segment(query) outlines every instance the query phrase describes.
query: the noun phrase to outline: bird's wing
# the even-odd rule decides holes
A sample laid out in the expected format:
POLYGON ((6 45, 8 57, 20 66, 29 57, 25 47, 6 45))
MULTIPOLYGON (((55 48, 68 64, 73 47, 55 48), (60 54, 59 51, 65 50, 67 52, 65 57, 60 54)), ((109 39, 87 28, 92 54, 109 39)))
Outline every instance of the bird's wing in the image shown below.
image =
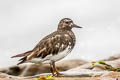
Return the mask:
POLYGON ((66 35, 62 32, 56 32, 58 31, 54 32, 51 34, 42 39, 36 46, 33 50, 20 54, 19 54, 15 56, 12 57, 23 57, 18 61, 22 61, 17 64, 20 64, 30 60, 34 58, 44 58, 48 55, 53 54, 51 55, 56 55, 58 52, 63 51, 66 47, 67 49, 68 43, 69 45, 69 40, 71 40, 70 36, 64 36, 66 35))
POLYGON ((63 50, 68 46, 69 42, 69 40, 71 40, 69 36, 67 36, 63 35, 63 32, 55 32, 49 35, 39 42, 35 48, 34 49, 35 53, 29 55, 27 58, 29 60, 33 58, 40 57, 40 58, 44 58, 48 55, 53 54, 51 55, 55 55, 59 52, 63 50), (66 38, 67 37, 69 38, 66 38))

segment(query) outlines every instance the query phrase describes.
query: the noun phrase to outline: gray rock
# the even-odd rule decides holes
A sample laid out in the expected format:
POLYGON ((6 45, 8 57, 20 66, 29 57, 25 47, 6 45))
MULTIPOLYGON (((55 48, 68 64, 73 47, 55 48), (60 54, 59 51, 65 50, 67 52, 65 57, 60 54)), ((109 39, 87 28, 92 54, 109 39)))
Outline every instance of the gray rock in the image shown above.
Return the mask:
POLYGON ((120 59, 120 54, 116 54, 114 55, 100 61, 111 61, 115 60, 120 59))
MULTIPOLYGON (((51 71, 49 70, 50 68, 49 64, 42 64, 38 65, 34 64, 21 64, 23 65, 9 67, 7 68, 2 68, 1 67, 0 72, 3 72, 11 75, 15 75, 18 76, 16 75, 30 76, 37 74, 44 73, 48 73, 51 71)), ((66 60, 60 61, 56 63, 56 66, 59 71, 64 71, 68 70, 72 68, 74 68, 81 65, 88 63, 88 62, 83 60, 77 59, 73 60, 66 60)))

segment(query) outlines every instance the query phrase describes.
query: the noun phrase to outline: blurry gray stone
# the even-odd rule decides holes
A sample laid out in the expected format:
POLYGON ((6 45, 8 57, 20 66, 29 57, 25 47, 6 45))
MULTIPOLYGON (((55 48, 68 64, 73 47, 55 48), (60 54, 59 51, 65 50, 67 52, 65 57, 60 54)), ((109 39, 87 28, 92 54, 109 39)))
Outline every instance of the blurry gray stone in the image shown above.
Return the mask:
POLYGON ((102 60, 103 61, 111 61, 115 60, 120 59, 120 54, 116 54, 114 55, 102 60))
MULTIPOLYGON (((88 63, 77 67, 75 68, 82 69, 87 69, 95 71, 101 71, 106 70, 105 65, 96 63, 94 64, 96 65, 92 66, 92 63, 88 63)), ((112 66, 113 67, 120 67, 120 59, 116 59, 118 60, 108 61, 106 61, 104 62, 112 66)))
MULTIPOLYGON (((50 72, 50 68, 49 64, 38 64, 40 65, 32 64, 21 64, 23 65, 9 67, 7 68, 2 68, 1 67, 0 72, 2 72, 12 75, 18 75, 29 76, 42 73, 49 73, 50 72)), ((83 60, 77 59, 73 60, 66 60, 60 61, 56 63, 56 66, 59 71, 64 71, 68 70, 72 68, 74 68, 81 65, 88 63, 88 62, 83 60)))

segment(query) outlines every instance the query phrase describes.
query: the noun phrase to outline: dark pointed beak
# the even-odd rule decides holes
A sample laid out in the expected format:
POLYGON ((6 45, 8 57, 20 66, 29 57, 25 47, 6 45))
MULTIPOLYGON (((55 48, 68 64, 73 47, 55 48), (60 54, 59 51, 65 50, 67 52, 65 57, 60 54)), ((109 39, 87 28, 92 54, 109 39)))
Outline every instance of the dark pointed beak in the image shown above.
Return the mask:
POLYGON ((73 24, 73 28, 84 28, 75 24, 73 24))

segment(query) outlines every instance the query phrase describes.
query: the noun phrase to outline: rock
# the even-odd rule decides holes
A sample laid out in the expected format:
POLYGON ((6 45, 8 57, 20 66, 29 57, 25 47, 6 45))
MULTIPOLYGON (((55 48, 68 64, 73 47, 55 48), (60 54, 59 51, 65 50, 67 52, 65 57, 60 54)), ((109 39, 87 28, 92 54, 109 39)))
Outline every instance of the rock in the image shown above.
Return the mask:
MULTIPOLYGON (((101 71, 106 70, 105 65, 96 63, 93 67, 92 63, 88 63, 83 65, 77 67, 77 68, 82 69, 87 69, 95 71, 101 71)), ((112 66, 113 67, 120 67, 120 59, 116 59, 118 60, 108 61, 106 61, 104 62, 112 66)))
MULTIPOLYGON (((51 71, 49 70, 50 68, 49 64, 42 64, 38 65, 34 64, 21 64, 23 65, 9 67, 7 68, 2 68, 1 67, 0 72, 2 72, 12 75, 14 75, 18 76, 16 75, 30 76, 37 74, 43 73, 47 73, 51 71)), ((77 59, 73 60, 66 60, 60 61, 56 63, 56 66, 59 71, 64 71, 68 70, 72 68, 74 68, 81 65, 88 63, 88 62, 83 60, 77 59)))
POLYGON ((0 78, 7 78, 8 76, 8 74, 2 73, 0 73, 0 78))
MULTIPOLYGON (((73 70, 69 69, 71 70, 60 72, 60 77, 96 77, 97 75, 97 77, 102 75, 108 73, 108 71, 99 71, 99 72, 86 69, 78 69, 80 70, 76 69, 71 69, 73 70)), ((42 76, 51 75, 51 73, 43 73, 39 74, 36 75, 30 77, 32 78, 38 78, 36 77, 42 76)))
POLYGON ((0 72, 6 73, 10 75, 15 75, 16 76, 20 75, 23 71, 25 67, 26 66, 20 66, 22 67, 18 66, 9 66, 11 67, 0 68, 0 72))
POLYGON ((100 77, 107 77, 116 78, 120 78, 120 72, 112 72, 105 74, 100 77))
POLYGON ((111 61, 115 60, 120 59, 120 54, 116 54, 114 55, 100 61, 111 61))
MULTIPOLYGON (((111 71, 107 72, 98 72, 94 71, 90 70, 92 71, 86 69, 82 69, 79 71, 82 71, 78 73, 79 72, 74 72, 72 69, 70 73, 66 71, 63 73, 67 76, 61 77, 54 77, 55 80, 120 80, 120 72, 109 72, 111 71), (98 75, 101 75, 102 73, 103 75, 98 77, 98 75), (77 74, 78 76, 75 75, 77 74), (71 74, 72 73, 74 74, 71 74)), ((0 80, 38 80, 38 78, 26 77, 11 76, 4 73, 0 73, 0 80)))
POLYGON ((64 71, 77 67, 82 65, 88 63, 88 61, 78 59, 74 59, 72 60, 64 60, 56 63, 56 67, 62 71, 64 71))

